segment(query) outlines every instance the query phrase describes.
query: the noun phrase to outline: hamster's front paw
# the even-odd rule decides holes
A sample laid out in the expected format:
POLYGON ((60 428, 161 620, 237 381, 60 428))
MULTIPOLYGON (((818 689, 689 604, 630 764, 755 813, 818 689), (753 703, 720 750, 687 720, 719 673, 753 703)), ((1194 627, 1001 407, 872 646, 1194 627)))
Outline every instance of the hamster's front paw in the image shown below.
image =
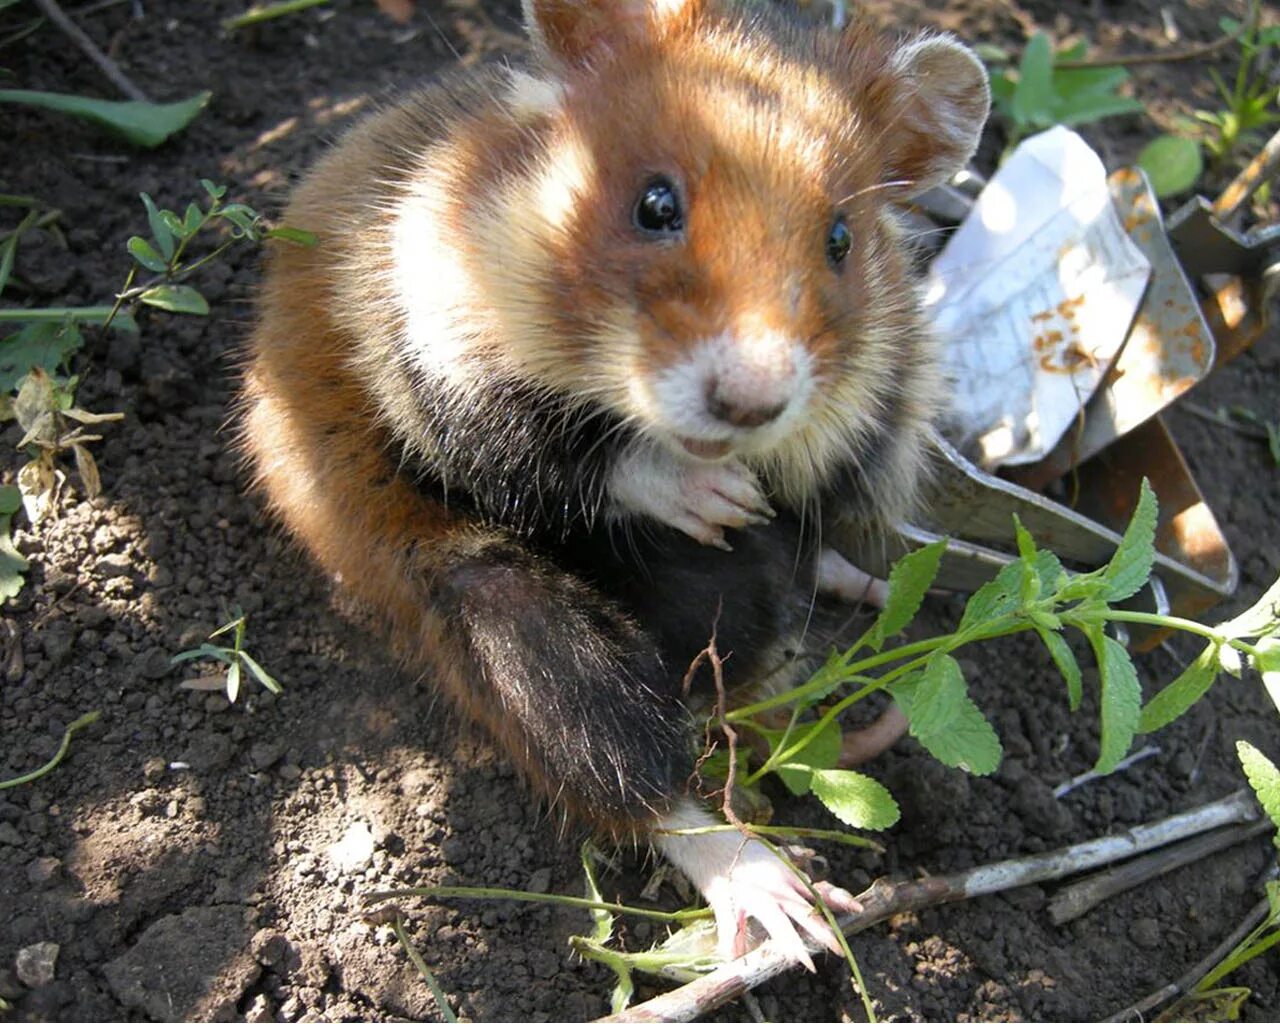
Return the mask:
POLYGON ((762 494, 754 474, 736 459, 713 463, 683 461, 663 448, 643 447, 630 449, 614 468, 610 481, 613 515, 645 515, 677 529, 701 543, 732 551, 724 536, 723 529, 767 524, 775 514, 762 494))
MULTIPOLYGON (((806 940, 834 952, 841 951, 836 935, 815 905, 808 888, 790 865, 763 843, 734 831, 688 833, 692 829, 704 829, 718 820, 688 798, 678 804, 659 821, 655 842, 667 858, 686 874, 703 895, 715 915, 719 954, 727 959, 743 954, 752 944, 748 921, 755 920, 764 930, 776 948, 812 971, 814 967, 806 940)), ((837 913, 858 911, 863 908, 852 894, 827 882, 816 882, 813 888, 828 908, 837 913)))

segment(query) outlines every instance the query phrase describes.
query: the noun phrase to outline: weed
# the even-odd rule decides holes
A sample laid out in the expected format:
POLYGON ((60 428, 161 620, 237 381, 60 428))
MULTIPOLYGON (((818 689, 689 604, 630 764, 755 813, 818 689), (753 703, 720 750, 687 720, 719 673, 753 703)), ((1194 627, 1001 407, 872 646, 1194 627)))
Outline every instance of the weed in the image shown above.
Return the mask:
MULTIPOLYGON (((1245 935, 1195 986, 1187 995, 1177 1001, 1158 1017, 1160 1021, 1193 1019, 1210 1020, 1239 1020, 1241 1006, 1252 992, 1241 986, 1221 986, 1220 982, 1234 971, 1280 944, 1280 881, 1272 880, 1265 884, 1265 903, 1261 909, 1262 920, 1245 935)), ((1237 741, 1237 754, 1245 774, 1259 802, 1275 827, 1280 830, 1280 771, 1272 761, 1246 741, 1237 741)), ((1280 848, 1280 834, 1272 840, 1280 848)))
MULTIPOLYGON (((267 689, 274 694, 282 694, 282 687, 243 646, 247 625, 247 616, 241 611, 237 617, 221 626, 209 635, 208 641, 231 632, 233 641, 230 647, 216 645, 206 642, 193 649, 181 652, 171 658, 171 664, 176 665, 196 659, 205 658, 213 659, 226 665, 225 675, 220 677, 204 677, 208 679, 221 678, 217 688, 224 689, 229 701, 235 703, 241 689, 242 666, 267 689)), ((198 689, 208 688, 201 679, 184 684, 189 688, 198 689)))
POLYGON ((1034 629, 1065 680, 1069 707, 1077 710, 1082 700, 1082 673, 1062 633, 1069 627, 1081 632, 1092 648, 1101 679, 1100 750, 1095 770, 1111 772, 1126 754, 1135 735, 1156 730, 1177 718, 1205 694, 1222 670, 1238 676, 1245 660, 1261 673, 1266 686, 1280 685, 1280 580, 1248 612, 1214 628, 1189 620, 1115 607, 1143 587, 1153 564, 1157 500, 1145 482, 1134 516, 1109 565, 1089 573, 1069 574, 1052 552, 1038 550, 1028 532, 1014 519, 1019 557, 969 598, 956 632, 885 650, 884 645, 912 621, 939 567, 945 541, 936 542, 903 558, 891 571, 885 607, 867 632, 847 651, 834 653, 810 681, 791 691, 727 713, 729 723, 755 731, 770 751, 758 767, 739 770, 739 785, 752 787, 768 774, 776 774, 793 793, 811 792, 840 820, 856 828, 883 829, 898 819, 897 806, 889 792, 872 778, 837 767, 841 746, 838 716, 874 692, 887 691, 908 720, 911 734, 942 763, 983 776, 996 770, 1003 752, 994 729, 969 697, 961 666, 952 654, 968 644, 1034 629), (1140 682, 1128 651, 1104 629, 1122 623, 1177 629, 1205 638, 1207 647, 1183 674, 1143 706, 1140 682), (790 708, 790 721, 781 731, 761 719, 762 714, 790 708))
MULTIPOLYGON (((16 418, 25 434, 19 445, 29 456, 17 480, 28 517, 35 524, 55 506, 65 475, 58 465, 61 454, 72 454, 87 497, 95 497, 101 490, 100 476, 88 445, 102 438, 84 428, 123 418, 121 413, 92 413, 74 404, 79 378, 68 371, 71 359, 84 343, 83 326, 138 333, 134 310, 141 304, 177 314, 208 315, 208 301, 190 282, 191 276, 235 245, 276 238, 296 244, 314 244, 312 235, 292 228, 266 228, 257 212, 243 203, 225 203, 226 188, 202 179, 205 203, 189 202, 182 215, 160 208, 145 192, 140 196, 147 215, 149 236, 134 235, 126 244, 133 263, 113 305, 0 309, 0 324, 15 323, 19 330, 0 341, 0 422, 16 418), (191 257, 192 245, 220 228, 226 236, 201 255, 191 257), (148 272, 146 279, 135 284, 140 271, 148 272)), ((22 236, 32 229, 55 226, 60 214, 28 196, 0 196, 0 204, 26 210, 19 224, 0 238, 0 292, 13 283, 16 257, 22 236)), ((0 599, 15 595, 21 586, 19 558, 4 551, 6 541, 0 538, 0 599)), ((10 513, 0 512, 6 539, 10 513)))
POLYGON ((1026 44, 1016 69, 997 67, 1010 59, 1000 51, 987 48, 984 52, 988 60, 994 112, 1004 120, 1007 132, 1007 152, 1011 151, 1024 136, 1059 125, 1070 126, 1091 123, 1110 116, 1145 112, 1143 103, 1118 91, 1130 77, 1125 69, 1117 66, 1078 68, 1055 67, 1057 61, 1078 61, 1084 57, 1087 47, 1083 40, 1055 55, 1049 36, 1037 32, 1026 44))
POLYGON ((1225 17, 1219 21, 1224 32, 1238 39, 1238 57, 1235 75, 1230 87, 1213 67, 1208 70, 1222 103, 1219 108, 1194 110, 1193 120, 1181 120, 1178 132, 1164 134, 1145 147, 1137 161, 1152 180, 1153 187, 1162 198, 1190 190, 1198 182, 1204 171, 1203 149, 1215 169, 1226 170, 1240 150, 1261 145, 1260 130, 1280 122, 1280 87, 1271 71, 1280 55, 1280 26, 1261 26, 1259 0, 1253 0, 1246 23, 1225 17))

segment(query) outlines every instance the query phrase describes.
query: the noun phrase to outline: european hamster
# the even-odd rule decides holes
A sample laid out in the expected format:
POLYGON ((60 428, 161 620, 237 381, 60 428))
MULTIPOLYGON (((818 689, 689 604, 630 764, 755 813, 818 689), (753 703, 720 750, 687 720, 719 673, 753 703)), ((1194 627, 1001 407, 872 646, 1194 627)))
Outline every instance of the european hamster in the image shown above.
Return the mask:
POLYGON ((687 791, 697 739, 680 687, 685 671, 718 622, 719 647, 741 683, 803 633, 823 519, 848 515, 873 527, 903 515, 914 498, 925 432, 939 389, 931 338, 922 321, 889 205, 944 180, 971 156, 989 105, 986 74, 974 55, 950 37, 930 34, 890 43, 859 23, 839 31, 796 20, 764 0, 524 0, 533 53, 524 67, 497 66, 447 75, 359 124, 317 166, 293 197, 285 219, 318 235, 316 247, 273 250, 245 369, 243 445, 272 508, 322 565, 379 614, 400 657, 484 726, 537 789, 592 825, 615 834, 648 836, 698 886, 714 909, 724 952, 742 948, 748 916, 808 964, 800 934, 834 944, 795 877, 762 845, 734 834, 670 835, 666 831, 715 821, 687 791))

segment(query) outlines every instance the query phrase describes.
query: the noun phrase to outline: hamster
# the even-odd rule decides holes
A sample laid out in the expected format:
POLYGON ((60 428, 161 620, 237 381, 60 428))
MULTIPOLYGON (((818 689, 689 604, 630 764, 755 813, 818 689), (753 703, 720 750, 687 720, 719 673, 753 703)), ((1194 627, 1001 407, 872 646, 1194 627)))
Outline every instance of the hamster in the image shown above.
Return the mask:
MULTIPOLYGON (((285 220, 318 236, 316 247, 273 250, 244 369, 242 446, 272 510, 324 568, 377 613, 400 659, 484 727, 536 790, 600 831, 648 839, 693 880, 714 910, 722 952, 742 950, 749 918, 810 967, 804 938, 835 946, 806 889, 766 847, 737 833, 670 834, 717 821, 688 789, 699 737, 681 683, 714 627, 731 685, 786 661, 803 637, 820 557, 822 521, 849 516, 873 530, 911 508, 940 377, 889 205, 944 181, 972 155, 989 106, 986 72, 968 49, 944 34, 888 42, 860 23, 838 31, 795 19, 770 3, 721 0, 524 0, 530 62, 449 74, 355 126, 298 187, 285 220)), ((842 907, 853 898, 825 882, 821 892, 842 907)))

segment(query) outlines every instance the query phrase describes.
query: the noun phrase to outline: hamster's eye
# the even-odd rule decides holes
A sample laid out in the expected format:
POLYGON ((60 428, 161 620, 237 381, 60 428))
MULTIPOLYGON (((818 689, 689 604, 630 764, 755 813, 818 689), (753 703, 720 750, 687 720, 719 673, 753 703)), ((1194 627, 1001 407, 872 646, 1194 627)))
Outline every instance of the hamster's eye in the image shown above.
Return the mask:
POLYGON ((647 185, 637 199, 633 216, 635 225, 644 232, 658 234, 673 234, 683 230, 683 213, 675 187, 668 179, 658 178, 647 185))
POLYGON ((834 268, 838 268, 849 254, 852 246, 852 234, 845 221, 844 217, 840 216, 834 222, 830 230, 826 243, 826 253, 828 261, 834 268))

